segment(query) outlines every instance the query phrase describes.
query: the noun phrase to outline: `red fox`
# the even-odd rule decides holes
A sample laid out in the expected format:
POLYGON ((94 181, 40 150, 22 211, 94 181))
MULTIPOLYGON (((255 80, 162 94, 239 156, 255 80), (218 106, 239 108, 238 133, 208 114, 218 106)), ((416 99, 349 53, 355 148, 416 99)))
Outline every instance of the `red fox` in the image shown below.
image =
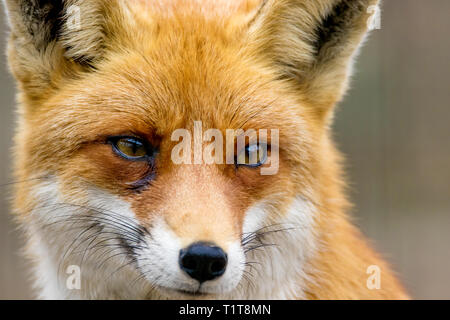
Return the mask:
POLYGON ((35 284, 40 298, 51 299, 405 299, 409 297, 388 266, 369 245, 347 216, 348 207, 339 152, 333 146, 330 130, 335 106, 346 90, 353 59, 365 35, 377 0, 165 0, 5 0, 11 32, 8 49, 9 65, 18 85, 18 121, 14 147, 15 184, 14 213, 27 235, 26 253, 33 263, 35 284))

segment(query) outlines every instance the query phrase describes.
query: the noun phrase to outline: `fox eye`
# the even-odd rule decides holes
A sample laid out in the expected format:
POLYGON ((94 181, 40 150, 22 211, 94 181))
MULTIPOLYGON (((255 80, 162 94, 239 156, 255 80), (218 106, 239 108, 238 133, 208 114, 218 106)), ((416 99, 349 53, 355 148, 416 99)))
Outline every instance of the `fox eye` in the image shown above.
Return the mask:
POLYGON ((267 160, 267 145, 263 144, 250 144, 238 154, 236 158, 236 165, 241 165, 251 167, 258 167, 264 164, 267 160))
POLYGON ((151 156, 152 156, 152 152, 150 148, 141 140, 137 138, 133 137, 117 137, 109 140, 115 152, 122 157, 128 160, 144 160, 151 156))

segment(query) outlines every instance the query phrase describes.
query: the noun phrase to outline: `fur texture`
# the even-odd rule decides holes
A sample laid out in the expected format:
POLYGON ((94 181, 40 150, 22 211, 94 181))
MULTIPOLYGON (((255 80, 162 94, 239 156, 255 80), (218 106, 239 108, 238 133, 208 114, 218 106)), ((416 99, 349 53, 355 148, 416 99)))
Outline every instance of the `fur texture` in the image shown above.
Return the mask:
POLYGON ((15 173, 17 180, 14 207, 18 219, 28 235, 28 254, 34 262, 36 285, 42 298, 125 299, 191 298, 270 299, 405 299, 407 295, 387 265, 366 243, 363 237, 349 221, 339 156, 332 143, 329 127, 334 107, 346 90, 353 57, 367 31, 368 7, 377 4, 377 0, 269 0, 211 1, 189 0, 146 1, 142 0, 6 0, 11 30, 8 53, 11 69, 19 86, 19 118, 15 143, 15 173), (225 165, 174 165, 169 156, 175 144, 169 137, 178 127, 193 131, 194 121, 202 121, 203 129, 279 129, 279 170, 276 175, 263 176, 251 168, 225 165), (214 242, 229 254, 229 264, 223 277, 199 285, 178 269, 178 251, 196 241, 214 242), (119 135, 139 136, 158 148, 155 164, 125 160, 114 153, 107 139, 119 135), (70 290, 66 285, 66 268, 77 264, 81 269, 81 290, 70 290), (371 290, 366 286, 370 264, 381 268, 381 289, 371 290), (79 29, 73 29, 69 9, 73 6, 80 10, 79 29))

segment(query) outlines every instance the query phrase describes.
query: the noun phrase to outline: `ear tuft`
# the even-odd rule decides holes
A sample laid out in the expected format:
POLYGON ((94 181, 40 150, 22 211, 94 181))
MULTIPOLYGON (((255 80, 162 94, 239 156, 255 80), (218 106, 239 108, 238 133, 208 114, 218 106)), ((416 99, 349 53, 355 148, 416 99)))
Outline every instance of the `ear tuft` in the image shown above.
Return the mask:
POLYGON ((105 24, 104 17, 107 5, 107 2, 100 0, 6 0, 12 37, 16 42, 16 44, 25 45, 27 42, 33 44, 35 49, 42 53, 55 41, 59 42, 65 51, 65 56, 70 59, 81 62, 87 62, 95 60, 101 53, 101 49, 103 45, 105 24))
POLYGON ((57 88, 59 79, 70 73, 73 77, 75 72, 92 70, 96 62, 103 57, 107 26, 104 16, 111 16, 119 0, 5 0, 9 22, 11 29, 8 53, 11 68, 13 73, 23 87, 25 93, 34 99, 38 99, 46 88, 57 88))
POLYGON ((360 43, 360 39, 367 29, 368 20, 370 16, 369 11, 370 3, 374 3, 377 1, 345 0, 340 0, 327 14, 318 27, 316 33, 316 39, 315 48, 317 53, 318 59, 324 59, 328 56, 332 55, 337 55, 339 50, 349 50, 351 54, 360 43))
POLYGON ((64 22, 61 27, 60 32, 60 40, 66 51, 65 56, 74 60, 80 63, 92 64, 96 60, 101 57, 105 41, 105 28, 106 24, 105 17, 107 7, 102 1, 72 0, 66 0, 65 11, 63 17, 64 22))
POLYGON ((249 28, 249 36, 250 46, 260 55, 265 56, 272 65, 276 67, 280 79, 285 79, 294 84, 295 88, 302 92, 305 102, 315 106, 321 114, 326 114, 343 95, 347 87, 347 83, 352 63, 352 59, 368 29, 368 22, 371 16, 369 8, 377 4, 379 0, 263 0, 261 7, 249 28))
POLYGON ((61 1, 41 0, 33 0, 29 1, 8 1, 12 19, 10 23, 23 33, 26 30, 31 40, 37 49, 43 50, 48 43, 56 39, 61 23, 61 17, 63 13, 63 4, 61 1))

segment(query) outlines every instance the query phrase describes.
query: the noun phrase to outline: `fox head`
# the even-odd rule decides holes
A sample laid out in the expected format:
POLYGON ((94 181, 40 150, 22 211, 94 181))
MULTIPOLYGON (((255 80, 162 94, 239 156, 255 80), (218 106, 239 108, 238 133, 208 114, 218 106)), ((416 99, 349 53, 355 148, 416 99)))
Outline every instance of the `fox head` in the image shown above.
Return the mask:
POLYGON ((163 297, 264 298, 305 296, 309 273, 309 262, 320 248, 321 235, 334 225, 347 202, 342 195, 338 153, 334 149, 329 132, 334 107, 346 90, 353 57, 366 32, 375 0, 244 0, 240 1, 148 0, 5 0, 11 29, 8 53, 11 70, 18 82, 19 119, 15 143, 15 173, 17 179, 14 208, 29 237, 28 253, 36 260, 36 278, 43 297, 119 297, 132 298, 163 297), (69 290, 66 285, 67 266, 80 266, 81 290, 69 290), (223 145, 223 154, 216 148, 211 161, 202 161, 209 145, 223 145), (254 132, 238 147, 237 138, 250 130, 254 132), (174 161, 174 150, 180 151, 183 161, 174 161), (261 174, 263 169, 276 168, 271 174, 261 174), (254 164, 245 161, 256 156, 254 164))

